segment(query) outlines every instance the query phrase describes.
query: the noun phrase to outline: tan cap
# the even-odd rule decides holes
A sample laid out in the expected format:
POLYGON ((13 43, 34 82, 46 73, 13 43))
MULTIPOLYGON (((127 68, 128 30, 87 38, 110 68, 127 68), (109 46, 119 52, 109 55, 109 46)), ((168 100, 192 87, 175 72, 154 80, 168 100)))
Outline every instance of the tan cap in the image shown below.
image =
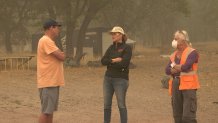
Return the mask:
POLYGON ((114 33, 118 32, 122 34, 125 34, 123 29, 121 27, 117 26, 113 27, 113 28, 110 32, 110 33, 114 33))

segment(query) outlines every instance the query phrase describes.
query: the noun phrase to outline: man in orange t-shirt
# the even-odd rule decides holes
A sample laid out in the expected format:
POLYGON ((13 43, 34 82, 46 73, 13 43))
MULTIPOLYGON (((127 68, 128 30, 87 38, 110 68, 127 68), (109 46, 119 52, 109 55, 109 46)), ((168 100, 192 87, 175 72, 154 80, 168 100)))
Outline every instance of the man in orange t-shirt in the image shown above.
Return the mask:
POLYGON ((60 26, 62 26, 55 21, 50 19, 45 22, 43 26, 45 33, 39 41, 38 43, 37 56, 37 86, 39 89, 41 104, 41 110, 42 112, 39 118, 39 123, 52 123, 53 117, 53 112, 57 110, 58 105, 59 93, 59 87, 64 85, 64 83, 63 62, 65 58, 65 54, 56 46, 54 41, 58 36, 60 32, 60 26))

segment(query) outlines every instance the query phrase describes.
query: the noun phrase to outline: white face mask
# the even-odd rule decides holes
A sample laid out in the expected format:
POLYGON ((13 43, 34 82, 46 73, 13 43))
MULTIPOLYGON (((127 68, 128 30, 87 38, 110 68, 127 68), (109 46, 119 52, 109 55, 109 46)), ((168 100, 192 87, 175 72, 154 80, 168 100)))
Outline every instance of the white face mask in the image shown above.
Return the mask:
POLYGON ((172 46, 175 50, 177 48, 178 42, 175 40, 173 40, 172 42, 172 46))

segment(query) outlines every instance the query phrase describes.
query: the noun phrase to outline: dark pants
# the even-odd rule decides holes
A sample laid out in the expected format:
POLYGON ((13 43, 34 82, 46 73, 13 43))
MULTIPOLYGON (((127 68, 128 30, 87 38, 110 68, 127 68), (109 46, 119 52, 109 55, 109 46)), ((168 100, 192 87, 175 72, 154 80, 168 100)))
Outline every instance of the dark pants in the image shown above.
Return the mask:
POLYGON ((104 123, 110 123, 111 116, 111 112, 112 100, 114 91, 117 99, 117 103, 119 108, 120 114, 121 123, 127 123, 127 110, 125 101, 126 97, 126 93, 128 88, 128 80, 120 78, 113 78, 105 76, 103 85, 104 101, 104 123))
POLYGON ((179 90, 180 80, 177 78, 176 77, 173 81, 172 94, 172 102, 173 114, 175 122, 176 123, 197 123, 196 116, 197 107, 197 103, 196 90, 179 90))

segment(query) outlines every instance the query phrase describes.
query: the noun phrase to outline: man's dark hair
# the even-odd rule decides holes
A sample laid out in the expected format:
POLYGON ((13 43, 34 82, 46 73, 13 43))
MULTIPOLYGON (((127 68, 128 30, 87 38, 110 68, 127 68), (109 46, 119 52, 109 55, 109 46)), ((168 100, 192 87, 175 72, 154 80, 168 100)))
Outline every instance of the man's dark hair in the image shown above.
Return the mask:
POLYGON ((49 19, 45 21, 43 25, 44 30, 46 30, 50 28, 50 27, 57 26, 61 26, 61 24, 59 24, 59 23, 52 19, 49 19))

